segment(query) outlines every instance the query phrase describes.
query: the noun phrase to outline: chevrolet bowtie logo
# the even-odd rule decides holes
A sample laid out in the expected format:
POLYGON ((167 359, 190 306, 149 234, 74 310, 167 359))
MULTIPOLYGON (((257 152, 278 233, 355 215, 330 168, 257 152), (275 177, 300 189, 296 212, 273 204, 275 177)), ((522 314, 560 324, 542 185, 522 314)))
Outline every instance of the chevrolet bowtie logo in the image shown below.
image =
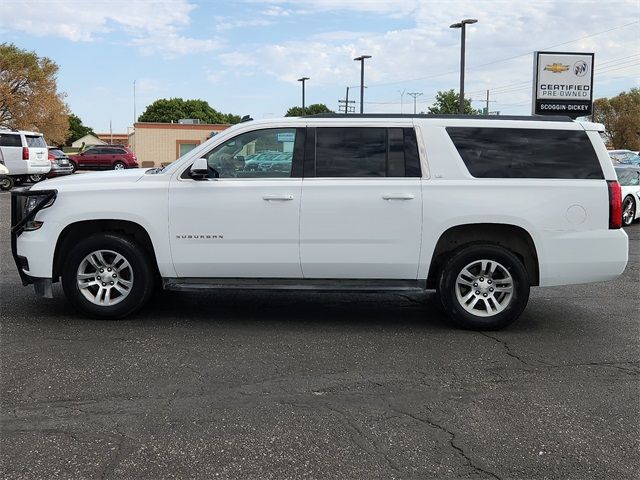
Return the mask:
POLYGON ((569 65, 564 65, 560 63, 553 63, 553 64, 545 66, 544 70, 546 71, 550 71, 554 73, 561 73, 569 70, 569 65))

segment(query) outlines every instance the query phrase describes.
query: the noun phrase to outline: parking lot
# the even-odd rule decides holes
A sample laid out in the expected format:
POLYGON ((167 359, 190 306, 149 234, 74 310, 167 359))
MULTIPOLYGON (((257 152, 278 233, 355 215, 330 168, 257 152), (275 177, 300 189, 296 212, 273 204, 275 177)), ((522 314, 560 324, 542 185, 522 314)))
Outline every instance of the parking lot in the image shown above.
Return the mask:
POLYGON ((534 289, 527 310, 516 324, 502 332, 480 333, 451 329, 430 293, 420 295, 247 292, 181 293, 160 291, 144 311, 124 321, 95 321, 80 317, 67 304, 57 283, 52 301, 35 297, 32 288, 22 287, 9 250, 9 193, 0 194, 1 407, 2 411, 1 466, 4 478, 256 478, 350 478, 516 478, 539 479, 638 478, 640 461, 640 225, 630 227, 630 262, 623 277, 609 283, 534 289))

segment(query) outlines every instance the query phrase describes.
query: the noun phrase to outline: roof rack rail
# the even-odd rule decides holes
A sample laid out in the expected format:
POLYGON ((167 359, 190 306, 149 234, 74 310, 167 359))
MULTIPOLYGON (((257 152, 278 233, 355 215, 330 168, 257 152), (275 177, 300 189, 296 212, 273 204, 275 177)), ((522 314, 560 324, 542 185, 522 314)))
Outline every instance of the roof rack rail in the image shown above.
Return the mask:
POLYGON ((561 122, 572 122, 572 118, 565 116, 548 116, 526 115, 519 116, 517 115, 464 115, 454 114, 450 115, 440 114, 384 114, 380 113, 366 114, 351 114, 322 113, 305 116, 305 118, 391 118, 398 119, 396 118, 454 119, 487 120, 509 120, 532 121, 561 122))

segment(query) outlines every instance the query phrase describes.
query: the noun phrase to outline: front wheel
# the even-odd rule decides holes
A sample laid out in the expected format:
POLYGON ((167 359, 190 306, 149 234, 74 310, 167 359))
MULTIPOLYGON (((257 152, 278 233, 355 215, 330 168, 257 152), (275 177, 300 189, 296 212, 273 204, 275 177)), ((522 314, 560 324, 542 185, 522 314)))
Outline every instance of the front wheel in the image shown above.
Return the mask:
POLYGON ((634 200, 632 196, 628 196, 623 200, 622 211, 622 222, 624 226, 628 226, 632 224, 635 219, 636 209, 636 205, 634 200))
POLYGON ((72 174, 75 173, 78 168, 78 166, 76 162, 72 160, 69 160, 69 163, 71 167, 71 172, 72 174))
POLYGON ((62 275, 62 284, 66 297, 79 311, 93 317, 104 318, 122 318, 135 312, 147 302, 153 291, 154 278, 148 254, 129 237, 112 233, 99 233, 81 241, 73 247, 65 260, 62 275))
POLYGON ((503 328, 516 320, 527 305, 530 287, 527 271, 518 257, 506 248, 490 245, 472 245, 456 251, 446 262, 439 279, 438 292, 445 311, 453 322, 464 328, 475 330, 493 330, 503 328))

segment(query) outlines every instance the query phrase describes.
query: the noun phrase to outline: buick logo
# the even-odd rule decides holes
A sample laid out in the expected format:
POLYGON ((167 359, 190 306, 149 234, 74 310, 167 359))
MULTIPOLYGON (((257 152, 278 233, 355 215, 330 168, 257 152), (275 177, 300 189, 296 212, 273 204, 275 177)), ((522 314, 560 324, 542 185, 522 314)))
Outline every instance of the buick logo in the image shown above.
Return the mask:
POLYGON ((574 64, 573 69, 575 75, 579 77, 582 77, 586 75, 588 71, 588 64, 584 61, 579 61, 574 64))

